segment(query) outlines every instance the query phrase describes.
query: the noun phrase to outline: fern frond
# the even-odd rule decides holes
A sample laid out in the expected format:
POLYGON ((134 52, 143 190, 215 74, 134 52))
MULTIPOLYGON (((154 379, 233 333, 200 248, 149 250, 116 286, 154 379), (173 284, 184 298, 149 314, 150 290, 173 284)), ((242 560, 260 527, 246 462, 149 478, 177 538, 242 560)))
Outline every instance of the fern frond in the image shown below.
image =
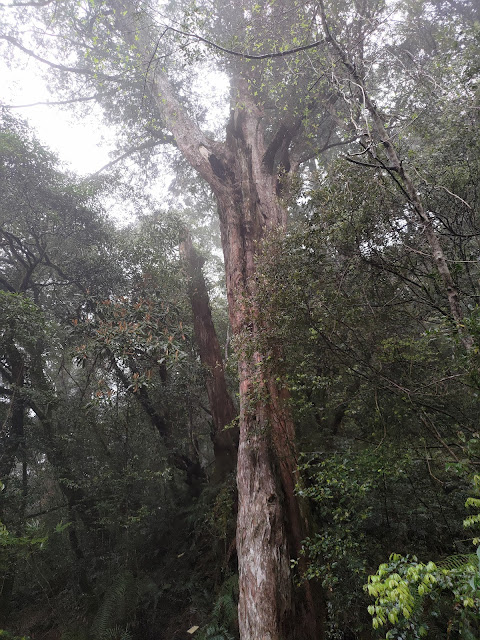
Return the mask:
POLYGON ((134 640, 131 634, 127 628, 122 628, 121 626, 115 625, 114 627, 107 629, 105 633, 101 638, 101 640, 134 640))
POLYGON ((456 570, 460 570, 464 569, 468 566, 476 566, 477 562, 477 556, 474 554, 459 554, 450 556, 438 562, 437 565, 439 568, 449 570, 447 571, 456 570))
POLYGON ((214 625, 208 625, 203 631, 201 636, 201 640, 234 640, 233 636, 229 634, 227 630, 223 627, 214 625))
MULTIPOLYGON (((135 580, 133 575, 127 571, 116 576, 110 587, 105 593, 92 625, 91 632, 94 639, 102 640, 114 629, 119 625, 125 626, 127 611, 135 601, 135 580)), ((130 640, 126 638, 122 640, 130 640)))
POLYGON ((220 625, 224 625, 228 627, 235 623, 238 613, 237 607, 238 595, 238 575, 235 574, 226 580, 222 585, 219 595, 216 600, 212 613, 212 618, 215 623, 220 625))

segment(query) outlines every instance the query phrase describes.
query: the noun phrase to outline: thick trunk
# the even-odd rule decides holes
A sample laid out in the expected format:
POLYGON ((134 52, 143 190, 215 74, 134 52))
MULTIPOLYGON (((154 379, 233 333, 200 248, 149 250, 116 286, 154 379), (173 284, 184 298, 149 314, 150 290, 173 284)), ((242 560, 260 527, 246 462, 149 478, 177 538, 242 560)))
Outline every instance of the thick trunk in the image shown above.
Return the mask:
POLYGON ((317 615, 323 612, 320 601, 316 612, 309 584, 293 589, 290 562, 297 557, 307 530, 307 524, 301 513, 299 503, 295 494, 296 458, 294 426, 285 401, 285 393, 279 390, 274 381, 266 376, 260 376, 243 360, 240 366, 241 428, 237 478, 239 501, 237 535, 240 575, 239 615, 241 638, 252 640, 321 639, 322 635, 321 625, 317 625, 317 615), (252 403, 252 397, 258 396, 258 388, 262 389, 264 400, 252 403))
POLYGON ((240 636, 242 640, 317 640, 322 637, 322 630, 317 625, 315 609, 308 583, 295 593, 291 572, 291 560, 298 557, 302 540, 307 532, 295 492, 296 456, 294 424, 288 408, 285 391, 277 385, 274 375, 264 367, 265 355, 255 349, 255 337, 262 329, 259 311, 255 306, 255 256, 263 237, 272 229, 286 228, 286 212, 276 197, 277 176, 264 165, 265 150, 259 124, 261 115, 245 91, 240 102, 243 106, 233 113, 227 136, 227 144, 234 160, 225 170, 230 183, 217 193, 225 261, 230 320, 238 345, 240 389, 240 436, 237 477, 239 505, 237 525, 237 545, 239 565, 239 616, 240 636))
POLYGON ((253 296, 255 287, 255 256, 263 237, 271 230, 286 228, 286 211, 277 198, 277 169, 288 171, 288 148, 294 134, 288 127, 281 127, 281 134, 274 135, 268 148, 262 135, 265 130, 262 110, 255 104, 247 82, 236 72, 233 101, 234 107, 224 143, 213 140, 200 130, 194 118, 188 115, 162 66, 150 64, 156 50, 132 0, 115 0, 112 4, 118 29, 144 66, 146 82, 162 122, 171 133, 178 149, 186 160, 210 186, 217 199, 225 261, 227 294, 230 320, 238 347, 240 386, 240 435, 237 473, 239 506, 237 537, 239 564, 239 623, 241 640, 320 640, 323 636, 321 625, 316 629, 316 617, 308 583, 299 593, 295 593, 290 569, 291 559, 298 556, 301 540, 307 532, 294 491, 296 461, 293 423, 282 391, 263 367, 264 354, 242 347, 243 335, 248 334, 254 341, 261 327, 253 296))
POLYGON ((181 252, 184 258, 189 279, 188 291, 193 314, 195 336, 201 362, 206 371, 206 386, 213 423, 213 431, 212 436, 215 459, 215 478, 220 481, 236 469, 238 438, 238 426, 225 428, 233 422, 236 416, 236 410, 232 399, 227 387, 221 350, 210 309, 208 292, 202 270, 203 260, 193 246, 190 235, 185 231, 180 247, 181 252))

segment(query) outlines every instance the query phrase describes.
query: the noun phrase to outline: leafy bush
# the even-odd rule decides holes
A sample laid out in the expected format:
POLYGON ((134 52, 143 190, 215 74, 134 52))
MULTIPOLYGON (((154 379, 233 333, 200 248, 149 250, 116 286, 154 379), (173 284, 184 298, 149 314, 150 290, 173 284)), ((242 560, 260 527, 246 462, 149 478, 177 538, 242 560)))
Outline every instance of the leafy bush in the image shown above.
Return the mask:
MULTIPOLYGON (((478 640, 480 629, 480 545, 475 554, 450 556, 436 564, 430 561, 426 564, 419 562, 415 556, 402 556, 398 554, 391 554, 389 562, 380 565, 375 575, 371 575, 365 588, 369 595, 375 597, 375 604, 369 606, 368 611, 372 617, 373 628, 380 631, 386 640, 402 639, 413 640, 426 637, 434 630, 436 639, 442 634, 449 639, 454 632, 467 640, 478 640)), ((480 523, 480 514, 476 514, 464 519, 464 526, 469 527, 480 523)), ((479 498, 469 497, 466 502, 467 507, 480 508, 479 498)), ((474 482, 478 494, 480 488, 480 476, 475 476, 474 482)), ((478 537, 473 541, 478 545, 478 537)))

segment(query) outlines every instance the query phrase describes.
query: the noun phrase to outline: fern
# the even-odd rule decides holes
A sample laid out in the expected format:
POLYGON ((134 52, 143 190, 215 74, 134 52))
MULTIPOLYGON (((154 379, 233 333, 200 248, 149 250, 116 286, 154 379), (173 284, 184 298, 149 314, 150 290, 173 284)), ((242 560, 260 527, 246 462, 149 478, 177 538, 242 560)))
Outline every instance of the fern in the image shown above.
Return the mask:
POLYGON ((211 621, 202 631, 198 640, 235 640, 229 630, 235 628, 237 619, 238 583, 238 576, 236 574, 225 580, 221 587, 212 612, 211 621))
POLYGON ((101 637, 101 640, 134 640, 131 634, 128 630, 128 628, 123 628, 119 625, 115 625, 115 626, 108 629, 106 631, 101 637))
MULTIPOLYGON (((478 525, 480 524, 480 513, 479 513, 468 516, 464 521, 463 524, 465 528, 467 528, 478 525)), ((480 510, 480 498, 474 497, 468 497, 464 506, 469 507, 473 507, 480 510)), ((473 481, 477 496, 480 492, 480 476, 475 474, 473 481)), ((480 544, 480 537, 475 537, 473 543, 477 545, 480 544)))
POLYGON ((199 640, 234 640, 233 636, 230 634, 228 632, 223 626, 209 625, 203 630, 199 640))
POLYGON ((443 559, 436 563, 438 567, 449 571, 462 570, 466 567, 470 565, 477 565, 477 556, 474 554, 464 554, 462 555, 453 555, 443 559))
POLYGON ((92 637, 96 640, 129 640, 130 636, 123 637, 112 635, 119 629, 119 625, 125 625, 128 610, 136 600, 135 585, 135 581, 133 575, 127 571, 117 576, 112 584, 105 594, 96 615, 91 628, 92 637))
POLYGON ((74 629, 70 629, 63 632, 61 636, 61 640, 88 640, 88 634, 86 629, 80 628, 76 628, 74 629))
POLYGON ((217 624, 223 624, 229 627, 236 623, 237 615, 238 587, 238 575, 233 575, 224 582, 216 601, 212 613, 212 619, 217 624))

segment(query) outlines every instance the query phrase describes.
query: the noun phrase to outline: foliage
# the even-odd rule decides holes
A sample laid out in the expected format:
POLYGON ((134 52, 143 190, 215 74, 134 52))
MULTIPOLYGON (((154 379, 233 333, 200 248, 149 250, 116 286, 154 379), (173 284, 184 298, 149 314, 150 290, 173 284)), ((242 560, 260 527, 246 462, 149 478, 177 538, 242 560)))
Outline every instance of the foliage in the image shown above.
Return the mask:
POLYGON ((380 565, 376 574, 369 577, 367 588, 369 595, 375 598, 375 605, 370 605, 368 609, 373 618, 373 628, 390 627, 384 636, 387 640, 397 638, 415 639, 425 637, 434 632, 438 638, 440 633, 447 637, 455 631, 460 637, 472 640, 477 637, 480 621, 479 613, 480 601, 480 552, 475 556, 465 556, 444 562, 443 566, 438 566, 431 562, 424 564, 417 561, 416 557, 404 557, 393 553, 388 563, 380 565))
POLYGON ((209 622, 201 631, 200 636, 201 640, 233 640, 237 625, 238 580, 238 575, 234 575, 224 581, 219 591, 211 614, 209 618, 209 622))
POLYGON ((27 530, 25 536, 16 536, 9 532, 4 524, 0 520, 0 567, 4 572, 8 566, 9 561, 12 554, 17 557, 23 554, 30 554, 36 549, 43 549, 48 540, 48 536, 39 532, 37 526, 31 525, 27 530))
POLYGON ((92 625, 91 630, 92 637, 102 640, 130 640, 131 637, 127 630, 120 625, 129 619, 129 612, 134 611, 136 602, 135 583, 133 575, 127 571, 116 576, 105 593, 92 625))
MULTIPOLYGON (((436 563, 430 561, 426 564, 418 562, 417 558, 392 553, 388 563, 380 565, 375 575, 371 575, 365 588, 370 596, 375 597, 375 604, 368 607, 374 629, 390 627, 386 632, 385 639, 403 638, 412 639, 426 637, 432 632, 450 637, 451 633, 458 633, 460 637, 472 640, 477 637, 480 626, 480 546, 475 554, 451 556, 436 563)), ((479 523, 478 514, 467 518, 464 522, 465 528, 479 523)), ((465 506, 478 508, 480 504, 479 499, 469 497, 465 506)), ((479 477, 475 476, 475 486, 478 494, 479 477)))
MULTIPOLYGON (((197 521, 204 520, 212 505, 196 501, 207 468, 213 459, 208 413, 199 407, 208 402, 193 340, 185 279, 176 248, 179 233, 175 215, 170 222, 153 213, 126 231, 117 231, 104 221, 97 189, 76 183, 57 168, 55 158, 40 146, 26 126, 6 114, 1 126, 0 169, 5 171, 0 225, 2 258, 0 274, 0 346, 2 445, 0 459, 3 484, 0 499, 2 518, 2 565, 6 578, 0 602, 3 611, 10 611, 10 629, 37 634, 53 627, 65 637, 129 638, 145 637, 195 600, 203 613, 212 607, 206 594, 216 578, 200 576, 189 568, 201 556, 212 565, 215 552, 207 527, 195 535, 187 513, 194 502, 197 521)), ((225 511, 223 530, 232 531, 225 511)))
MULTIPOLYGON (((250 354, 263 353, 262 367, 282 386, 296 420, 302 451, 298 494, 310 504, 313 528, 296 563, 298 578, 320 582, 326 602, 330 638, 357 638, 369 628, 363 585, 380 560, 397 550, 368 583, 377 631, 392 638, 475 636, 478 627, 479 581, 478 558, 467 553, 459 524, 471 473, 480 461, 478 418, 479 358, 479 141, 478 130, 479 14, 475 2, 401 1, 392 15, 390 3, 339 0, 313 3, 280 0, 248 3, 172 1, 161 7, 149 2, 85 1, 16 3, 0 8, 15 18, 2 22, 0 38, 48 60, 69 60, 51 82, 64 100, 79 99, 86 110, 94 97, 105 107, 107 120, 119 128, 119 153, 174 166, 177 171, 170 197, 196 219, 196 234, 211 246, 212 197, 191 173, 204 156, 193 153, 188 170, 177 151, 159 153, 160 143, 181 145, 168 128, 187 109, 186 138, 191 131, 211 147, 223 145, 227 92, 211 82, 210 98, 223 108, 210 115, 201 85, 214 68, 232 80, 231 107, 238 110, 227 133, 244 114, 235 92, 245 82, 265 137, 260 174, 270 171, 292 221, 287 236, 272 228, 257 245, 256 277, 251 279, 254 332, 246 321, 243 336, 250 354), (450 270, 464 318, 460 326, 452 320, 447 291, 406 186, 406 171, 429 217, 450 270), (401 162, 393 167, 374 125, 374 112, 401 162), (212 49, 205 40, 241 53, 273 55, 253 60, 212 49), (321 8, 339 48, 327 46, 321 8), (468 354, 458 335, 463 327, 474 341, 468 354), (132 18, 131 28, 121 29, 122 18, 132 18), (281 57, 282 49, 298 48, 297 53, 281 57), (77 80, 66 79, 74 66, 77 80)), ((171 637, 193 616, 205 640, 236 638, 237 577, 234 556, 236 494, 230 482, 213 488, 208 480, 213 457, 205 380, 194 339, 185 276, 177 252, 180 216, 140 198, 133 207, 146 210, 136 223, 120 232, 108 222, 100 202, 118 187, 113 181, 80 180, 64 171, 24 124, 2 108, 0 122, 0 362, 1 476, 6 489, 0 493, 2 562, 7 580, 1 595, 13 632, 116 639, 171 637), (50 535, 60 518, 69 523, 63 536, 50 535)), ((216 313, 227 336, 224 292, 217 286, 216 313)), ((124 175, 120 198, 130 193, 129 177, 124 175)), ((479 515, 467 517, 466 526, 478 525, 479 515)), ((257 205, 258 193, 253 189, 246 196, 257 205)), ((476 496, 466 503, 478 510, 476 496)))
MULTIPOLYGON (((463 550, 459 507, 468 495, 468 480, 478 460, 479 448, 476 346, 467 356, 460 347, 423 237, 415 220, 408 217, 401 191, 388 173, 336 159, 303 184, 303 203, 292 211, 293 221, 287 238, 271 233, 264 243, 258 263, 258 305, 264 315, 268 329, 255 339, 271 358, 266 364, 287 378, 305 457, 299 468, 305 476, 297 487, 300 494, 313 500, 314 533, 304 543, 304 553, 309 563, 304 577, 321 581, 327 592, 331 637, 366 632, 370 623, 364 613, 367 603, 361 587, 387 550, 438 558, 463 550), (283 344, 283 360, 274 359, 274 344, 283 344)), ((476 340, 476 298, 478 294, 478 192, 471 187, 478 182, 478 138, 449 123, 460 103, 475 120, 474 97, 467 89, 448 116, 436 111, 423 112, 424 123, 430 118, 436 133, 415 121, 402 135, 402 150, 411 145, 411 159, 429 173, 421 187, 442 228, 442 243, 453 266, 467 312, 465 320, 476 340), (451 146, 464 146, 464 153, 450 155, 451 146)))
POLYGON ((199 637, 202 640, 233 640, 233 636, 229 634, 227 630, 223 627, 213 625, 209 625, 203 629, 199 637))
POLYGON ((0 637, 4 640, 30 640, 29 637, 25 636, 16 636, 5 630, 1 629, 0 630, 0 637))

